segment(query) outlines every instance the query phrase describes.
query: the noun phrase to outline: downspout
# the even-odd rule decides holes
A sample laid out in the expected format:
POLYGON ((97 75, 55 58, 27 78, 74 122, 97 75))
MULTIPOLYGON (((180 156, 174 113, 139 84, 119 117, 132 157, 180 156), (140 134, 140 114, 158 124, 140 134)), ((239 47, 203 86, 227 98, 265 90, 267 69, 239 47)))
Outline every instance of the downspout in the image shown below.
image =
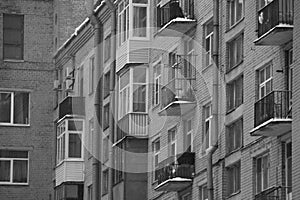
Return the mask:
POLYGON ((108 184, 108 198, 109 200, 113 200, 113 177, 114 161, 113 163, 114 157, 113 152, 112 145, 114 141, 115 125, 115 117, 114 119, 116 109, 115 106, 115 84, 116 62, 116 7, 113 1, 111 0, 105 0, 106 5, 107 5, 111 12, 111 34, 112 42, 111 40, 112 48, 111 47, 112 62, 110 68, 110 102, 109 123, 110 130, 109 135, 109 140, 111 141, 108 146, 109 156, 109 163, 108 184))
POLYGON ((213 174, 213 155, 217 148, 218 141, 219 127, 218 113, 219 111, 219 56, 219 0, 213 0, 213 26, 214 30, 213 35, 213 58, 214 62, 213 77, 213 83, 212 106, 212 127, 211 146, 207 151, 207 182, 208 196, 208 200, 214 200, 213 174))
POLYGON ((94 29, 94 46, 95 72, 94 77, 96 77, 97 84, 95 89, 94 104, 94 133, 93 144, 92 149, 93 147, 92 170, 92 200, 101 200, 102 195, 101 194, 101 188, 100 184, 101 182, 101 178, 102 166, 100 162, 100 149, 102 142, 102 129, 100 125, 101 114, 102 96, 102 91, 100 80, 103 80, 99 77, 103 75, 103 71, 102 66, 100 62, 100 54, 101 32, 101 24, 94 12, 94 4, 93 0, 87 0, 87 9, 90 21, 94 29))

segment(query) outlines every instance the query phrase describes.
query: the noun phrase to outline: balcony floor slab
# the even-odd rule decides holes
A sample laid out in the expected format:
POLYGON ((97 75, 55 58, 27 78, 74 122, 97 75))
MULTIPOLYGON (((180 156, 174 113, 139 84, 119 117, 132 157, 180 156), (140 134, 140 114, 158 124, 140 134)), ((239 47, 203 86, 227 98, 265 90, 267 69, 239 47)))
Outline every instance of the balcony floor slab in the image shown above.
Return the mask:
POLYGON ((250 135, 253 136, 258 136, 273 137, 277 137, 282 135, 291 131, 292 121, 292 119, 271 119, 261 124, 250 131, 250 135))
POLYGON ((192 179, 188 179, 179 177, 177 177, 165 181, 159 184, 155 189, 157 191, 179 191, 186 188, 192 184, 192 179))

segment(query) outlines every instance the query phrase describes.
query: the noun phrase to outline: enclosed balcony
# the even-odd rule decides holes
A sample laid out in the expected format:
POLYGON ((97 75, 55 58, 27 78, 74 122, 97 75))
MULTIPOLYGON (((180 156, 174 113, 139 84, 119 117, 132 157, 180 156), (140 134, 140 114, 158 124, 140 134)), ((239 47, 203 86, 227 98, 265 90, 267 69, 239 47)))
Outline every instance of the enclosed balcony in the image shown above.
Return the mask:
POLYGON ((126 136, 145 137, 148 135, 148 114, 144 113, 128 113, 122 118, 118 121, 117 136, 117 140, 119 140, 126 136))
POLYGON ((291 91, 273 91, 255 103, 254 108, 255 106, 254 121, 254 129, 249 133, 253 136, 264 136, 271 137, 269 136, 275 137, 280 136, 286 133, 291 131, 292 122, 291 115, 291 108, 290 104, 291 96, 291 91))
POLYGON ((258 12, 258 38, 254 41, 256 45, 281 45, 286 43, 291 40, 292 40, 293 36, 293 27, 294 5, 294 0, 273 0, 266 5, 261 8, 258 12))
POLYGON ((191 152, 186 152, 182 154, 175 157, 178 159, 176 159, 173 157, 167 159, 159 164, 159 169, 156 171, 158 179, 158 184, 156 188, 154 189, 157 191, 180 191, 190 186, 191 186, 193 179, 194 175, 195 153, 191 152))
POLYGON ((170 0, 169 2, 161 6, 157 6, 157 25, 159 29, 157 33, 158 36, 180 37, 196 25, 196 21, 194 18, 194 0, 170 0))
POLYGON ((59 119, 60 119, 67 115, 72 115, 72 116, 76 115, 80 115, 81 116, 85 115, 85 104, 84 97, 77 97, 67 96, 59 105, 59 119))
POLYGON ((191 110, 195 107, 195 96, 194 92, 196 77, 196 73, 194 65, 195 65, 194 56, 177 55, 176 62, 170 66, 168 74, 172 77, 167 84, 162 87, 161 92, 161 109, 162 109, 159 113, 160 116, 179 116, 186 113, 191 110))

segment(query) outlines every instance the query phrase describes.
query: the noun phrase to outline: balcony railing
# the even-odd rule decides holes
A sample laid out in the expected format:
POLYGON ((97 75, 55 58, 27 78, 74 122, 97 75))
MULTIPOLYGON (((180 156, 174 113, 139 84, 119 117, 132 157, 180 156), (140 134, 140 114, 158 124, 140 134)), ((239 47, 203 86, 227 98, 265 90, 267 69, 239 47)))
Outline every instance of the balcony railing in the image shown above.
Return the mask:
POLYGON ((67 96, 59 105, 59 119, 60 119, 67 115, 85 115, 85 104, 84 97, 75 97, 67 96))
POLYGON ((260 193, 256 195, 255 194, 255 199, 253 200, 280 200, 284 198, 281 198, 282 194, 283 194, 284 190, 281 189, 283 188, 279 186, 277 187, 272 187, 268 189, 263 191, 260 193))
POLYGON ((289 107, 290 103, 291 93, 290 91, 273 91, 255 103, 255 121, 254 126, 256 127, 265 122, 271 119, 285 119, 289 117, 289 107))
POLYGON ((126 136, 147 136, 148 134, 148 130, 147 132, 148 126, 148 114, 138 113, 128 113, 128 114, 118 121, 117 136, 116 140, 118 141, 119 140, 126 136))
MULTIPOLYGON (((263 36, 267 33, 272 30, 274 32, 268 37, 270 38, 261 38, 267 41, 256 41, 256 43, 259 43, 268 45, 275 45, 271 43, 274 42, 278 43, 274 40, 282 40, 282 42, 286 42, 287 35, 283 32, 291 29, 293 25, 294 7, 294 0, 273 0, 268 4, 264 7, 258 11, 258 36, 259 38, 263 36), (274 30, 277 28, 279 30, 274 30)), ((280 41, 277 42, 281 43, 280 41)))
POLYGON ((167 180, 174 178, 182 178, 191 179, 193 178, 194 166, 187 164, 174 164, 165 167, 159 170, 158 175, 158 184, 159 184, 167 180))
MULTIPOLYGON (((180 32, 185 32, 195 25, 196 21, 194 19, 194 0, 170 0, 169 2, 162 6, 157 7, 157 25, 158 29, 163 27, 177 18, 181 19, 176 22, 175 21, 173 25, 171 23, 169 27, 166 28, 168 29, 180 32), (181 23, 181 25, 174 25, 177 23, 181 23)), ((164 32, 161 36, 165 36, 164 32)))

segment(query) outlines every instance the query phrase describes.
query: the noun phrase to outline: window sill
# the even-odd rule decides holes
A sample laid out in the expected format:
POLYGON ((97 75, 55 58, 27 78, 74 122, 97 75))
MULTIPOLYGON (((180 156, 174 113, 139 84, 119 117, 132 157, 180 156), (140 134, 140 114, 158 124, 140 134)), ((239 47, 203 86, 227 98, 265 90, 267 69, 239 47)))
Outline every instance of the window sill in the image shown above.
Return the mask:
POLYGON ((240 19, 232 25, 230 26, 229 24, 229 28, 225 31, 225 33, 229 32, 236 27, 243 21, 245 17, 243 17, 240 19))
POLYGON ((12 183, 0 182, 0 185, 3 186, 3 185, 6 186, 29 186, 29 183, 12 183))
POLYGON ((243 58, 242 60, 233 66, 228 69, 226 69, 226 74, 230 73, 230 72, 239 66, 242 65, 243 61, 243 58))
POLYGON ((232 197, 237 195, 241 193, 241 190, 239 190, 235 192, 226 197, 226 199, 228 199, 232 198, 232 197))
POLYGON ((226 110, 226 115, 228 115, 235 111, 236 110, 242 105, 244 104, 242 102, 240 105, 236 106, 235 107, 230 109, 227 111, 226 110))
POLYGON ((30 127, 30 124, 16 124, 4 123, 0 123, 0 126, 17 127, 21 127, 28 128, 30 127))
POLYGON ((20 60, 10 59, 5 59, 2 61, 6 62, 17 63, 21 63, 26 62, 24 60, 20 60))
POLYGON ((241 145, 241 146, 231 151, 226 153, 225 156, 226 157, 228 157, 233 154, 237 152, 242 150, 243 149, 243 145, 241 145))

